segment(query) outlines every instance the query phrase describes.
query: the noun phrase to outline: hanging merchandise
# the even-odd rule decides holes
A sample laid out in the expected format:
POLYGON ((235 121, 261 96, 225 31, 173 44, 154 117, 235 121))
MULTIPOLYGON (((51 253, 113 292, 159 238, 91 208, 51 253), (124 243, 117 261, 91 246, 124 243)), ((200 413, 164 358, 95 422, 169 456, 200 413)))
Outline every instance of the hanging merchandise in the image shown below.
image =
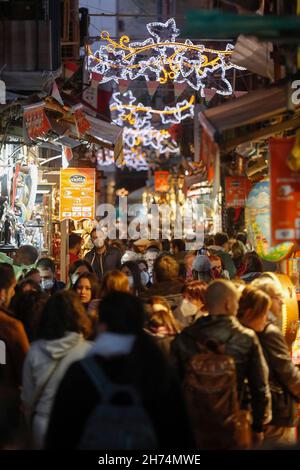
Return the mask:
POLYGON ((91 126, 89 121, 86 118, 83 110, 83 106, 82 104, 78 104, 73 107, 72 110, 73 111, 76 125, 77 134, 79 138, 84 136, 86 132, 90 129, 91 126))
POLYGON ((291 242, 296 243, 300 241, 300 173, 290 169, 288 158, 294 148, 295 138, 272 138, 269 140, 270 158, 270 171, 271 193, 271 236, 273 244, 284 242, 291 242))
POLYGON ((23 126, 25 134, 25 138, 29 138, 30 140, 34 140, 35 138, 40 137, 45 134, 51 129, 51 125, 46 115, 45 110, 45 102, 39 102, 32 105, 25 106, 24 109, 23 122, 23 126))
POLYGON ((58 87, 56 82, 55 80, 53 84, 51 96, 60 104, 63 106, 64 106, 64 103, 60 94, 59 88, 58 87))
POLYGON ((154 174, 154 188, 156 193, 165 192, 165 193, 169 191, 169 186, 170 188, 169 181, 169 175, 170 177, 169 171, 155 171, 154 174))
POLYGON ((69 164, 73 157, 73 153, 71 148, 66 146, 62 146, 62 167, 63 169, 68 168, 69 164))
POLYGON ((99 47, 95 54, 88 47, 88 66, 89 70, 103 75, 102 82, 113 80, 117 83, 121 80, 128 79, 132 80, 142 77, 149 81, 159 81, 162 85, 169 80, 179 83, 186 83, 196 91, 208 87, 214 88, 219 95, 232 95, 232 87, 226 76, 227 71, 234 69, 245 70, 244 68, 233 64, 230 59, 234 48, 233 44, 227 44, 226 48, 220 50, 194 44, 189 38, 184 41, 175 41, 181 32, 176 26, 175 20, 171 18, 165 23, 156 22, 147 24, 147 29, 151 37, 141 42, 130 42, 129 36, 122 36, 118 42, 114 41, 106 31, 102 32, 99 38, 107 43, 99 47))
POLYGON ((238 209, 236 208, 241 208, 245 206, 246 200, 248 195, 251 188, 251 183, 246 177, 242 176, 235 176, 231 177, 225 177, 225 200, 226 208, 232 207, 238 209))

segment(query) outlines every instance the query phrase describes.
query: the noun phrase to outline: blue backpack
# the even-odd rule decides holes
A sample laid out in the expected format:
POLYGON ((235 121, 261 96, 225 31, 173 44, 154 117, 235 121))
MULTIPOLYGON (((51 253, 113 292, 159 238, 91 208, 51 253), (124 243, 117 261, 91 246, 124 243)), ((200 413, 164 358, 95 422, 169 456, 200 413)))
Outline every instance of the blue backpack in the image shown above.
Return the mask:
POLYGON ((152 423, 135 388, 130 385, 121 385, 112 383, 92 356, 82 359, 81 364, 97 390, 101 399, 101 401, 93 410, 87 420, 78 449, 89 450, 139 450, 156 449, 158 445, 155 431, 152 423), (116 396, 120 395, 129 397, 129 403, 123 404, 117 404, 112 401, 116 396))

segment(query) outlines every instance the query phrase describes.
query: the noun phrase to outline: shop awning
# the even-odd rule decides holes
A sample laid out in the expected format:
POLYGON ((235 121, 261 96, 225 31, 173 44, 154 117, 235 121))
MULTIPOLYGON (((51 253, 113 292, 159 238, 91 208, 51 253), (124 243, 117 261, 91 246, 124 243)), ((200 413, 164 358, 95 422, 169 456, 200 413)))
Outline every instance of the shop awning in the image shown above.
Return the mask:
POLYGON ((228 151, 234 148, 238 145, 251 140, 259 140, 282 130, 299 127, 300 117, 295 114, 291 113, 291 117, 288 118, 282 114, 295 110, 290 100, 291 84, 273 87, 269 89, 256 90, 248 93, 244 96, 199 113, 199 121, 205 130, 213 140, 219 144, 221 150, 228 151), (268 120, 278 117, 280 122, 273 124, 268 120))
POLYGON ((123 128, 121 127, 93 117, 89 115, 86 115, 87 120, 90 122, 91 126, 90 130, 86 134, 94 138, 106 148, 108 148, 114 151, 114 157, 116 162, 119 158, 123 148, 123 128))

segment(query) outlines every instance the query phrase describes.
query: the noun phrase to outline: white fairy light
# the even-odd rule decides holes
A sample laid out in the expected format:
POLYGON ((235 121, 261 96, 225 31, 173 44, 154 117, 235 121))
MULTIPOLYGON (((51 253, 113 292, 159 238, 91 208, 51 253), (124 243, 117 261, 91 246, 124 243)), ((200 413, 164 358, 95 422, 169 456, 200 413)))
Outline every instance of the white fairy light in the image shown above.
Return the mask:
POLYGON ((88 58, 88 67, 90 71, 95 71, 102 75, 102 82, 113 80, 118 83, 120 79, 128 79, 133 80, 140 77, 150 80, 155 80, 163 84, 169 80, 180 83, 186 82, 191 87, 196 90, 203 88, 206 75, 216 72, 215 77, 215 89, 217 94, 227 94, 232 93, 232 87, 227 86, 226 72, 231 69, 245 70, 245 68, 233 64, 230 59, 234 49, 233 44, 228 44, 224 50, 218 50, 195 44, 189 38, 185 42, 175 41, 180 33, 176 26, 175 20, 171 18, 166 23, 156 22, 147 24, 147 29, 152 37, 148 38, 141 42, 131 42, 128 36, 122 36, 118 42, 111 39, 108 32, 102 32, 101 37, 107 44, 101 46, 94 55, 89 47, 88 58), (227 92, 217 86, 220 73, 222 82, 226 84, 227 92))
POLYGON ((119 92, 112 94, 112 101, 110 105, 110 111, 115 114, 112 121, 121 126, 124 126, 129 124, 136 129, 142 129, 146 126, 150 127, 150 122, 154 114, 159 114, 161 119, 162 124, 177 124, 187 118, 194 116, 194 103, 195 99, 193 95, 189 100, 183 100, 172 107, 168 106, 161 110, 154 109, 149 106, 146 106, 141 103, 135 104, 136 99, 133 95, 131 91, 125 93, 122 97, 124 96, 125 100, 121 100, 121 95, 119 92))
POLYGON ((170 136, 167 131, 160 131, 154 128, 150 129, 138 129, 140 130, 125 127, 123 133, 123 139, 124 145, 130 148, 138 146, 145 147, 150 147, 156 150, 161 154, 168 152, 173 153, 180 152, 177 144, 170 136))

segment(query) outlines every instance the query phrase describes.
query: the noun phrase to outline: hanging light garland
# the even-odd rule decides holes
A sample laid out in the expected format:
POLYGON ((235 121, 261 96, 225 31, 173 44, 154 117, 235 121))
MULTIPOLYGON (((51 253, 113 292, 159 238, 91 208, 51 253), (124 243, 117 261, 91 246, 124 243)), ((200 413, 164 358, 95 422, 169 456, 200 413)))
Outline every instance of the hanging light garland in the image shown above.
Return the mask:
POLYGON ((100 38, 107 43, 101 47, 94 53, 88 48, 88 69, 102 75, 101 83, 113 80, 117 83, 121 80, 128 79, 132 80, 142 77, 148 81, 153 80, 165 84, 169 80, 179 83, 185 82, 194 89, 203 91, 205 87, 210 89, 212 82, 217 94, 228 95, 232 94, 232 87, 226 76, 226 72, 231 69, 245 70, 245 68, 233 64, 230 59, 234 48, 233 44, 228 44, 224 50, 208 48, 203 45, 197 45, 187 38, 184 42, 177 42, 176 39, 181 32, 176 26, 176 21, 172 18, 165 23, 156 22, 147 24, 147 29, 151 37, 142 42, 130 42, 129 36, 122 36, 118 42, 114 41, 106 31, 102 32, 100 38))
POLYGON ((150 122, 154 114, 156 114, 160 116, 162 124, 170 124, 179 123, 186 118, 193 117, 194 113, 194 105, 195 99, 194 95, 190 97, 189 102, 187 99, 177 103, 175 107, 167 106, 162 110, 154 109, 149 106, 145 106, 141 103, 135 104, 136 99, 133 95, 131 91, 128 91, 121 95, 120 92, 113 93, 112 100, 110 107, 110 112, 116 112, 116 116, 113 121, 120 126, 129 125, 133 126, 135 129, 150 128, 150 122))
POLYGON ((150 147, 162 154, 167 152, 174 153, 180 152, 177 144, 171 137, 167 130, 159 130, 152 128, 138 129, 140 130, 125 127, 123 133, 123 141, 126 146, 130 148, 139 146, 144 147, 150 147))

